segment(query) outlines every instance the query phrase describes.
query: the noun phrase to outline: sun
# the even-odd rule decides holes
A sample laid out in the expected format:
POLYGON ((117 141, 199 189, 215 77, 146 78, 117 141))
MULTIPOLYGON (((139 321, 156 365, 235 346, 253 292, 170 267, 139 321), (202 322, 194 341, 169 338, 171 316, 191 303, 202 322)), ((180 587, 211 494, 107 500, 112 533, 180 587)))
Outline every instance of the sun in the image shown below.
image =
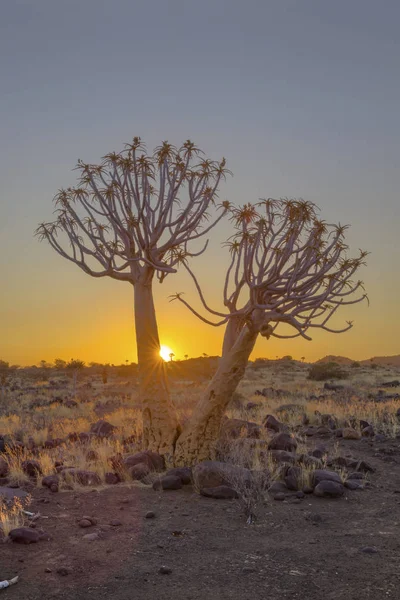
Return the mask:
POLYGON ((161 345, 160 351, 160 355, 163 360, 167 362, 171 361, 171 354, 174 355, 174 354, 173 350, 169 347, 165 345, 161 345))

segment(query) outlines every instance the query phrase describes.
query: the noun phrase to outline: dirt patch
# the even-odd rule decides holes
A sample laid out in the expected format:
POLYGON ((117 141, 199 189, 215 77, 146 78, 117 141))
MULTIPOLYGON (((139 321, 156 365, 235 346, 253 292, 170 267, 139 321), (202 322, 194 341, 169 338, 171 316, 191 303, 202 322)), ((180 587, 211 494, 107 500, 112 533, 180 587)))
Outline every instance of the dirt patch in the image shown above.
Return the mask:
POLYGON ((51 536, 51 540, 25 546, 9 543, 0 545, 1 579, 20 576, 20 583, 2 592, 5 599, 44 600, 102 598, 118 600, 177 599, 196 600, 202 598, 245 600, 266 598, 276 600, 284 598, 316 600, 325 599, 359 600, 397 598, 400 585, 399 562, 400 494, 399 445, 397 441, 381 445, 388 450, 378 453, 376 445, 362 442, 342 442, 344 451, 369 461, 377 469, 367 490, 349 492, 339 500, 320 499, 309 495, 302 500, 271 501, 264 506, 257 523, 247 526, 237 501, 208 499, 197 495, 189 485, 180 491, 158 492, 141 485, 108 487, 99 491, 52 493, 44 489, 34 490, 31 509, 44 515, 38 522, 51 536), (87 529, 79 528, 78 521, 85 515, 96 517, 97 525, 87 529), (89 533, 98 533, 98 540, 89 541, 83 537, 89 533), (145 518, 149 511, 155 512, 155 518, 145 518), (165 574, 159 572, 165 566, 165 574))

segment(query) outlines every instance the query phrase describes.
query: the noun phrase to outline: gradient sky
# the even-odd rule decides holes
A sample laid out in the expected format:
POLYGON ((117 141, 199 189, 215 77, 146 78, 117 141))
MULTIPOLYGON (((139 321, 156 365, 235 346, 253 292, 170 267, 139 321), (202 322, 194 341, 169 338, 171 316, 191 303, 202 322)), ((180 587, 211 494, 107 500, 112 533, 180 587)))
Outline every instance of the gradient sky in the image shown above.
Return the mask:
MULTIPOLYGON (((165 138, 177 145, 189 137, 214 158, 225 156, 234 176, 221 190, 221 196, 239 204, 262 197, 302 197, 318 204, 325 220, 353 224, 347 236, 352 247, 371 250, 368 265, 362 273, 372 305, 344 308, 340 318, 356 320, 352 332, 337 336, 317 331, 312 342, 300 340, 259 340, 254 356, 273 357, 287 354, 312 360, 326 354, 343 354, 357 359, 400 353, 399 284, 400 244, 399 226, 400 88, 400 3, 395 0, 337 0, 331 3, 318 0, 148 0, 144 3, 133 0, 15 0, 0 4, 0 275, 0 358, 25 365, 59 357, 118 363, 135 359, 132 287, 109 279, 92 279, 32 237, 38 222, 52 218, 52 197, 58 188, 74 184, 76 175, 72 170, 78 158, 95 163, 108 151, 118 150, 134 135, 140 135, 151 149, 165 138)), ((186 290, 188 299, 195 296, 186 278, 178 273, 156 289, 161 342, 172 347, 178 357, 220 353, 223 330, 210 328, 166 300, 169 293, 186 290)), ((195 265, 210 300, 218 300, 223 267, 221 243, 229 234, 229 224, 215 230, 210 252, 195 265)))

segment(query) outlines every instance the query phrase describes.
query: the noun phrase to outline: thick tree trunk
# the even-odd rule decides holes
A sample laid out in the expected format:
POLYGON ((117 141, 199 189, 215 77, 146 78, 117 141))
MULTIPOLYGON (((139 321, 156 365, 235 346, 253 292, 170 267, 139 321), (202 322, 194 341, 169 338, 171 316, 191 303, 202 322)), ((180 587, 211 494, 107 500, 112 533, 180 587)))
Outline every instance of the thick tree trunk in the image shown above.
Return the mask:
POLYGON ((215 444, 219 437, 222 418, 235 390, 243 377, 245 369, 257 338, 258 333, 251 331, 245 325, 235 342, 222 358, 215 374, 207 388, 203 398, 195 409, 187 425, 178 439, 175 448, 175 465, 191 465, 197 462, 214 458, 215 444))
POLYGON ((175 408, 170 398, 167 382, 165 364, 159 355, 160 349, 158 330, 152 292, 152 278, 151 274, 146 279, 137 281, 134 286, 134 306, 136 335, 138 358, 140 394, 142 404, 143 424, 143 439, 145 448, 157 452, 165 458, 167 465, 172 465, 175 443, 180 432, 180 428, 175 408))

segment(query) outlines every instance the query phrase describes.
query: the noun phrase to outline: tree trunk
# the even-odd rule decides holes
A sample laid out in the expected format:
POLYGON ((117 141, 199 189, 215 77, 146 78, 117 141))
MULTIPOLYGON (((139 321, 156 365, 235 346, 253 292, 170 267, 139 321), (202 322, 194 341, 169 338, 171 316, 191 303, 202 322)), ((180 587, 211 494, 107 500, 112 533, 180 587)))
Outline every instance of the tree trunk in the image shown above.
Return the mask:
POLYGON ((180 428, 175 408, 171 402, 167 383, 165 363, 159 355, 160 349, 158 330, 152 292, 152 273, 146 279, 137 281, 134 286, 134 306, 136 335, 138 358, 140 394, 142 404, 143 424, 143 436, 144 448, 158 453, 164 457, 167 465, 172 465, 175 443, 180 432, 180 428))
POLYGON ((247 363, 256 341, 258 334, 245 326, 240 333, 231 349, 222 357, 217 370, 198 406, 194 410, 188 424, 177 441, 175 449, 175 465, 191 465, 201 461, 214 458, 215 450, 215 445, 219 437, 222 418, 235 390, 243 377, 247 363))

